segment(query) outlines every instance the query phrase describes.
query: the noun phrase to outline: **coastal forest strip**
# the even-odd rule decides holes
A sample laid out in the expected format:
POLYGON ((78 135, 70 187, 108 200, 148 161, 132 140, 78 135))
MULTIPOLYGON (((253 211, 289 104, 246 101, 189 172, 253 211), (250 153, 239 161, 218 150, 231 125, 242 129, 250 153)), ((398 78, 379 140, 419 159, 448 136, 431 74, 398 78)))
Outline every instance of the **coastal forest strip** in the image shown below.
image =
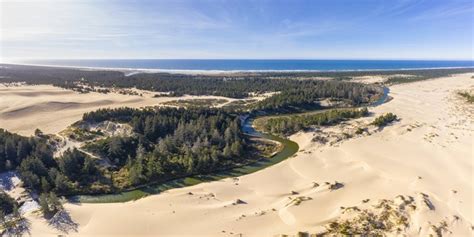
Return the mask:
POLYGON ((447 76, 458 73, 472 72, 472 68, 392 71, 344 71, 322 72, 283 72, 227 73, 212 75, 199 75, 164 73, 148 73, 140 72, 129 75, 117 70, 84 70, 72 68, 60 68, 35 66, 0 64, 0 83, 23 82, 30 84, 51 84, 85 93, 92 91, 106 93, 110 91, 106 88, 134 88, 159 92, 171 92, 167 95, 176 96, 187 95, 208 95, 223 96, 233 98, 246 98, 252 93, 279 92, 312 88, 316 87, 327 93, 336 94, 340 83, 350 81, 355 77, 370 76, 388 76, 388 84, 403 83, 447 76), (334 80, 311 80, 319 78, 328 78, 334 80), (409 76, 399 76, 400 72, 409 76))

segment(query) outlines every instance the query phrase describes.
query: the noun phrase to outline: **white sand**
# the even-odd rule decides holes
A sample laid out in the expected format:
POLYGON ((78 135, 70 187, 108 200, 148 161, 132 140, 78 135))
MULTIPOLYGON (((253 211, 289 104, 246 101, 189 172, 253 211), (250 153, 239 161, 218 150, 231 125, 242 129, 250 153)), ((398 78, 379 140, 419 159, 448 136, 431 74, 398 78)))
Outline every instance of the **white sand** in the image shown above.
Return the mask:
POLYGON ((73 91, 47 85, 28 86, 24 85, 20 86, 7 86, 0 84, 0 127, 19 134, 26 135, 32 135, 35 129, 38 128, 46 133, 57 133, 73 123, 81 119, 83 114, 101 108, 111 108, 127 106, 130 107, 141 107, 157 105, 167 101, 183 99, 219 99, 236 100, 230 98, 215 96, 193 96, 171 97, 163 97, 153 98, 154 93, 134 90, 144 94, 143 96, 133 95, 124 95, 117 93, 110 93, 106 94, 94 93, 81 94, 73 91))
MULTIPOLYGON (((113 204, 67 204, 66 208, 71 214, 73 220, 78 223, 78 232, 68 234, 86 236, 163 236, 172 235, 195 236, 234 236, 241 233, 245 236, 272 236, 276 234, 294 234, 298 231, 318 231, 321 226, 338 217, 342 206, 358 206, 363 199, 377 200, 383 198, 391 199, 400 194, 418 197, 421 191, 429 196, 436 210, 418 210, 412 218, 408 236, 425 236, 430 225, 447 218, 452 236, 472 236, 473 211, 473 105, 462 104, 455 94, 455 90, 474 87, 472 73, 453 77, 399 85, 391 87, 391 95, 395 99, 370 111, 378 115, 391 111, 400 117, 401 121, 374 134, 345 141, 339 145, 318 150, 311 141, 313 133, 300 133, 291 137, 306 151, 299 152, 297 156, 256 173, 241 177, 237 180, 227 179, 169 191, 159 195, 155 195, 132 202, 113 204), (344 183, 345 187, 330 192, 325 185, 313 189, 313 181, 322 184, 326 181, 331 182, 338 181, 344 183), (297 191, 298 195, 312 198, 296 206, 290 204, 291 191, 297 191), (231 205, 237 199, 243 200, 246 204, 231 205), (421 125, 408 131, 409 126, 415 124, 421 125), (459 216, 459 220, 451 222, 453 215, 459 216)), ((33 236, 57 234, 39 218, 30 215, 33 236)))

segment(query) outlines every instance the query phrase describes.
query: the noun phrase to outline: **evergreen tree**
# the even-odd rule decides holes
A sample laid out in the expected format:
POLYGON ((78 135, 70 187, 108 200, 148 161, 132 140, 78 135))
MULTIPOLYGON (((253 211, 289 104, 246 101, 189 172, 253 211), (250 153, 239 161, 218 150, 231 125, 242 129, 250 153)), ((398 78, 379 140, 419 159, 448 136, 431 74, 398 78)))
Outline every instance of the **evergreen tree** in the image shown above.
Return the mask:
POLYGON ((41 181, 41 188, 42 192, 46 192, 45 193, 50 191, 51 187, 49 183, 44 176, 43 178, 42 176, 41 181))

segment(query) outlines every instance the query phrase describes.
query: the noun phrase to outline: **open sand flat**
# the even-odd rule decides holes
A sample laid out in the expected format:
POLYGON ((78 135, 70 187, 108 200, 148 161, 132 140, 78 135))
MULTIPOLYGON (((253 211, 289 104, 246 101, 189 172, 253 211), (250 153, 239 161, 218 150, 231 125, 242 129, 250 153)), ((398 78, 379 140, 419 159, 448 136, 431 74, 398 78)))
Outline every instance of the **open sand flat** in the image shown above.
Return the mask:
MULTIPOLYGON (((444 235, 459 236, 472 236, 473 214, 473 106, 463 102, 455 94, 456 90, 474 87, 472 75, 465 74, 452 77, 393 86, 390 93, 393 98, 390 102, 370 110, 376 116, 388 112, 394 112, 401 120, 369 136, 361 136, 344 141, 335 146, 317 147, 311 140, 314 136, 314 132, 300 133, 290 137, 299 143, 300 149, 296 156, 259 172, 233 179, 227 179, 169 191, 131 202, 107 204, 65 204, 77 226, 77 232, 71 230, 70 235, 91 236, 164 236, 170 235, 201 236, 271 236, 278 234, 294 234, 298 231, 307 231, 313 233, 323 230, 323 226, 340 217, 344 211, 341 207, 359 206, 372 209, 379 199, 395 200, 396 206, 401 198, 396 195, 413 198, 408 217, 409 226, 405 231, 410 236, 427 236, 438 231, 444 235), (330 190, 335 181, 344 185, 335 190, 330 190)), ((30 213, 32 236, 52 235, 61 233, 46 225, 42 219, 30 213)), ((363 118, 360 122, 370 122, 373 118, 363 118)))
POLYGON ((57 133, 73 123, 81 119, 83 114, 101 108, 109 108, 126 106, 131 107, 141 107, 158 105, 167 101, 183 99, 220 99, 233 100, 228 98, 215 96, 193 96, 171 97, 153 97, 154 93, 149 92, 139 91, 144 96, 132 95, 125 95, 117 93, 111 93, 105 94, 92 92, 84 94, 48 85, 34 85, 8 86, 0 84, 0 128, 23 135, 32 135, 35 129, 38 128, 46 133, 57 133))

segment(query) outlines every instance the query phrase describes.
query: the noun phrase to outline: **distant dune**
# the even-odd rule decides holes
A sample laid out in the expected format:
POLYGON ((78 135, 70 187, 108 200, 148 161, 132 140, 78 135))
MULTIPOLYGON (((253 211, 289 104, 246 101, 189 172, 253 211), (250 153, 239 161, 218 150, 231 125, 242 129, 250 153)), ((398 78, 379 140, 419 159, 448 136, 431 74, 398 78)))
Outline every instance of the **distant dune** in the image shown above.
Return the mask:
POLYGON ((65 102, 59 102, 55 101, 49 102, 45 102, 36 104, 9 111, 3 112, 0 116, 5 119, 9 119, 27 116, 31 116, 37 114, 37 113, 52 112, 64 111, 77 109, 82 108, 91 108, 100 106, 109 105, 113 104, 113 101, 109 100, 100 100, 93 102, 87 103, 65 102))
POLYGON ((23 135, 32 135, 36 127, 47 133, 57 133, 73 123, 81 119, 84 113, 96 110, 100 108, 110 108, 127 106, 130 107, 140 107, 162 105, 163 102, 182 99, 204 99, 208 98, 217 99, 225 99, 231 101, 236 100, 217 96, 193 96, 171 97, 153 97, 154 93, 143 91, 139 91, 142 96, 136 95, 127 95, 116 93, 111 93, 105 94, 92 92, 84 94, 48 85, 24 85, 16 86, 0 84, 0 127, 23 135))

